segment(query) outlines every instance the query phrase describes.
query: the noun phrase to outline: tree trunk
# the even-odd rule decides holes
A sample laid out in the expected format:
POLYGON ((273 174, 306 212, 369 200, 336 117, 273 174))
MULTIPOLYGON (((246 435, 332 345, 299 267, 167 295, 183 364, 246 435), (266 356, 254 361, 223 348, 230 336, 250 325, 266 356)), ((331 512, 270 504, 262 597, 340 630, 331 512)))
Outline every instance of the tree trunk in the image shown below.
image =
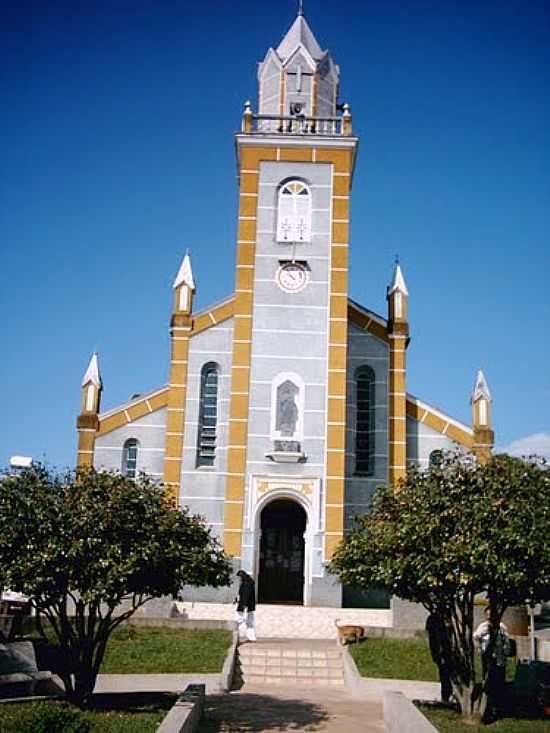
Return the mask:
POLYGON ((74 688, 71 695, 67 695, 68 699, 74 704, 81 708, 86 708, 90 707, 94 688, 96 681, 96 677, 90 669, 81 668, 75 673, 74 680, 74 688))
POLYGON ((487 704, 487 696, 484 691, 480 691, 480 686, 476 684, 472 683, 468 685, 457 685, 453 682, 453 692, 459 704, 462 723, 469 725, 480 725, 484 717, 487 704))

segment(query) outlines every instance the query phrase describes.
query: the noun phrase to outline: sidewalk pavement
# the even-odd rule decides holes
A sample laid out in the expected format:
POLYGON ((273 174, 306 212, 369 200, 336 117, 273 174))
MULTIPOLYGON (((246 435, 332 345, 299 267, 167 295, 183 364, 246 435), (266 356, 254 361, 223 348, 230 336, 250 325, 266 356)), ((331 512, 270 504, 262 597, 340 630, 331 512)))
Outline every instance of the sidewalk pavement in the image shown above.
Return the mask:
POLYGON ((205 703, 204 716, 197 733, 274 733, 307 731, 322 733, 385 733, 381 700, 361 700, 354 698, 343 688, 307 688, 276 686, 257 686, 245 685, 241 690, 225 694, 208 696, 205 703))

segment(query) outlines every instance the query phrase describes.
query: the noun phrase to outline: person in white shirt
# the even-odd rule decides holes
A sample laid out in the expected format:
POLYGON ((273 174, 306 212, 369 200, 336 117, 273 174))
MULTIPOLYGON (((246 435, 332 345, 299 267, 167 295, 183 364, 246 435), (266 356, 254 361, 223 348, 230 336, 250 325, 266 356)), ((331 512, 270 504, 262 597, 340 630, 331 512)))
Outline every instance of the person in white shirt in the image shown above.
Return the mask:
POLYGON ((473 635, 474 641, 478 643, 481 653, 483 677, 487 679, 488 710, 487 717, 492 720, 501 712, 505 698, 506 662, 511 650, 511 645, 507 627, 501 622, 492 648, 490 642, 492 629, 490 615, 490 607, 485 607, 485 619, 478 627, 473 635))

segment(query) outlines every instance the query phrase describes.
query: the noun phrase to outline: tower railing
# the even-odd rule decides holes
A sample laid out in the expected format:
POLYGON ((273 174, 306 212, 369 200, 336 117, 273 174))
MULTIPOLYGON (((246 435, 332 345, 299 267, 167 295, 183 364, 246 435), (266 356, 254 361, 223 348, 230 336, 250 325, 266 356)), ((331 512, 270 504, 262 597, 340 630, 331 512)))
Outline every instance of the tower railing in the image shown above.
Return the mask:
POLYGON ((253 113, 249 101, 245 105, 242 122, 242 132, 246 134, 271 134, 292 136, 296 135, 313 136, 348 136, 352 134, 351 111, 348 104, 343 106, 344 111, 342 117, 309 117, 301 115, 290 116, 257 114, 253 113))

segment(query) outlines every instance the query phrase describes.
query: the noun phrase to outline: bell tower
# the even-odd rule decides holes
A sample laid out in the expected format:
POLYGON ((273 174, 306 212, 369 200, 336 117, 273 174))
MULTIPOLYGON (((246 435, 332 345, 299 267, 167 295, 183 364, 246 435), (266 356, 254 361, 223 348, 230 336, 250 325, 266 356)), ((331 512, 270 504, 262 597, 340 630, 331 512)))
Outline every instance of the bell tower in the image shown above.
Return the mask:
POLYGON ((225 550, 243 561, 252 556, 258 504, 266 500, 266 493, 253 495, 253 486, 271 487, 273 477, 285 475, 298 493, 306 478, 315 483, 317 495, 307 498, 313 508, 307 525, 313 554, 311 573, 323 575, 323 566, 344 534, 344 498, 349 228, 349 202, 358 141, 353 134, 350 106, 338 104, 339 69, 328 50, 323 52, 301 10, 277 48, 270 48, 258 70, 258 109, 250 102, 245 103, 241 133, 236 135, 239 193, 235 302, 224 533, 225 550), (279 417, 286 410, 287 420, 279 417))

